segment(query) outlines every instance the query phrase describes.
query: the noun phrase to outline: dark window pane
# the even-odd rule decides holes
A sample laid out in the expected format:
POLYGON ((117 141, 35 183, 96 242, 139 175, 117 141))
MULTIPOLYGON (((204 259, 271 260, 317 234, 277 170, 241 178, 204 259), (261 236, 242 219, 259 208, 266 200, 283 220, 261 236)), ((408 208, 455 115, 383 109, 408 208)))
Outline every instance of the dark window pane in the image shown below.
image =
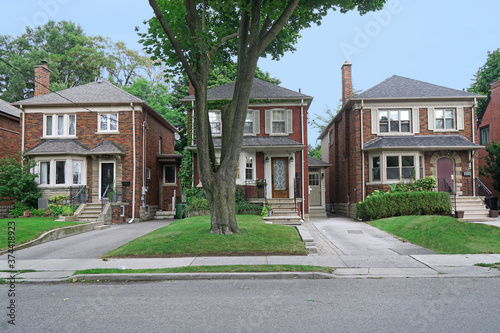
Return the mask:
POLYGON ((446 128, 451 129, 449 128, 454 128, 454 123, 453 119, 446 119, 446 128))
POLYGON ((380 124, 380 132, 388 132, 388 122, 386 121, 381 121, 380 124))
POLYGON ((390 124, 390 128, 391 132, 399 132, 399 121, 393 121, 391 120, 390 124))
POLYGON ((387 167, 399 167, 399 157, 397 156, 387 156, 387 160, 386 158, 387 163, 387 167))
POLYGON ((439 129, 443 129, 444 127, 444 123, 443 119, 436 119, 436 128, 439 129))
POLYGON ((414 156, 402 156, 402 166, 405 167, 410 166, 414 166, 414 156))
POLYGON ((373 181, 380 181, 380 168, 373 168, 372 171, 372 175, 373 181))
POLYGON ((65 184, 65 161, 56 161, 56 184, 65 184))
POLYGON ((165 169, 165 183, 176 183, 175 170, 175 166, 165 166, 164 171, 165 169))
POLYGON ((388 167, 387 170, 387 179, 400 179, 399 171, 399 167, 396 168, 392 167, 388 167))
POLYGON ((408 121, 402 121, 401 124, 401 132, 410 132, 410 122, 408 121))
POLYGON ((414 175, 414 167, 403 167, 402 170, 402 175, 404 179, 409 179, 413 177, 414 175))

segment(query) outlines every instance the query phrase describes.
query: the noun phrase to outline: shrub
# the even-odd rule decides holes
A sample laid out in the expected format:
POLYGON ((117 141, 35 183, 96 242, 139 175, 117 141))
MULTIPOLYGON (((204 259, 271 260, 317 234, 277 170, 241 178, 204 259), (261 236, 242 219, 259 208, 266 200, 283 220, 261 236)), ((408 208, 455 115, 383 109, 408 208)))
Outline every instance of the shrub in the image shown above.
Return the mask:
POLYGON ((237 214, 256 215, 260 215, 263 208, 263 204, 254 204, 246 202, 242 202, 240 203, 236 203, 236 212, 237 214))
POLYGON ((203 198, 192 198, 189 204, 187 204, 183 212, 184 215, 189 215, 189 213, 196 212, 194 211, 203 212, 209 212, 210 210, 207 199, 203 198))
POLYGON ((16 202, 15 204, 14 202, 13 208, 10 212, 10 216, 11 215, 15 217, 20 216, 24 216, 24 212, 30 210, 30 207, 29 207, 22 202, 16 202))
POLYGON ((35 180, 38 176, 37 174, 31 173, 30 169, 34 167, 37 164, 35 162, 25 158, 20 154, 15 157, 9 157, 0 159, 0 199, 10 199, 16 202, 20 202, 29 207, 37 207, 38 200, 41 196, 41 192, 39 191, 37 182, 35 180), (24 159, 24 163, 20 162, 24 159))
POLYGON ((417 215, 451 215, 451 201, 448 193, 440 192, 418 191, 420 192, 389 192, 382 195, 378 194, 369 196, 362 202, 356 204, 356 217, 364 221, 385 218, 394 216, 417 215))
POLYGON ((196 188, 192 187, 194 188, 184 189, 184 191, 183 192, 185 196, 186 203, 188 206, 191 205, 193 200, 202 199, 206 199, 204 192, 202 188, 196 188))

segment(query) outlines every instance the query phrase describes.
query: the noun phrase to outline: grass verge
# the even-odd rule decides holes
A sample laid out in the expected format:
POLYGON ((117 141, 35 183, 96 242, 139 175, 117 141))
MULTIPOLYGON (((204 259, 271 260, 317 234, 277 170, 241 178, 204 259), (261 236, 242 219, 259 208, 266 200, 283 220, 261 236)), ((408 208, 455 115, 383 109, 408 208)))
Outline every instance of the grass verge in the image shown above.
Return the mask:
POLYGON ((193 217, 176 221, 171 224, 136 239, 104 255, 103 257, 175 257, 198 256, 233 256, 266 255, 308 255, 305 246, 295 228, 288 226, 265 224, 260 216, 250 215, 237 215, 240 233, 231 235, 217 235, 209 233, 210 223, 210 216, 203 216, 193 217))
POLYGON ((369 224, 403 239, 443 254, 467 254, 490 253, 500 253, 500 228, 487 225, 460 221, 452 217, 444 216, 402 216, 373 221, 369 222, 369 224))
POLYGON ((475 264, 475 266, 486 267, 495 268, 500 270, 500 263, 494 263, 490 264, 482 263, 477 263, 479 264, 475 264))
POLYGON ((55 218, 43 217, 34 217, 30 218, 18 218, 0 219, 0 250, 8 249, 8 241, 9 231, 15 231, 15 244, 18 245, 26 242, 35 239, 45 232, 53 229, 73 225, 82 224, 82 222, 73 222, 55 221, 55 218), (14 224, 8 222, 14 222, 15 230, 11 228, 14 224))
POLYGON ((220 266, 192 266, 171 268, 151 269, 94 269, 80 270, 75 272, 74 275, 87 274, 100 274, 123 273, 196 273, 205 272, 209 273, 224 272, 303 272, 315 272, 332 273, 335 269, 331 267, 300 265, 222 265, 220 266))

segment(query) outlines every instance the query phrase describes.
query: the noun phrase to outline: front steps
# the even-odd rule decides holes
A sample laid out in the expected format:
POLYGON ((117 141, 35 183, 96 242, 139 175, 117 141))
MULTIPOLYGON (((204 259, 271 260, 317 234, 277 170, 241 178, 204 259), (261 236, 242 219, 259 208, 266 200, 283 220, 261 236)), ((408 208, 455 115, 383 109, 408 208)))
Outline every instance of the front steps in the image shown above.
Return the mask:
POLYGON ((84 207, 81 212, 77 215, 77 220, 80 221, 97 221, 99 220, 99 216, 101 213, 102 208, 102 204, 100 203, 86 203, 84 207))
POLYGON ((309 209, 309 218, 327 218, 327 215, 325 207, 321 206, 310 206, 309 209))
MULTIPOLYGON (((457 211, 464 211, 464 217, 459 220, 472 222, 489 221, 498 221, 498 218, 493 218, 489 217, 489 211, 479 197, 463 196, 457 196, 456 201, 457 211)), ((455 199, 451 198, 452 202, 455 199)))
POLYGON ((164 220, 169 219, 167 220, 174 219, 175 217, 175 211, 163 211, 159 210, 158 212, 157 210, 154 219, 157 220, 164 220))
POLYGON ((301 217, 298 214, 295 203, 294 199, 290 199, 267 199, 268 203, 272 206, 272 212, 271 216, 262 218, 268 223, 286 225, 301 225, 302 223, 301 217))

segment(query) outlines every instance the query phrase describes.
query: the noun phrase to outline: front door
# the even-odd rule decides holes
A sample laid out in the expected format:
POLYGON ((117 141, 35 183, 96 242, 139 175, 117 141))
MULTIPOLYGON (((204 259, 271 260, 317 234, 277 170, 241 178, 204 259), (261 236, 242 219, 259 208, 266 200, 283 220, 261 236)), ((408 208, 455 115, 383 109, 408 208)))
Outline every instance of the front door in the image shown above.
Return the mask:
POLYGON ((284 157, 278 158, 272 158, 272 198, 289 198, 288 179, 288 158, 284 157))
POLYGON ((310 170, 309 168, 309 186, 310 194, 309 198, 311 207, 312 206, 321 206, 321 190, 320 173, 319 169, 315 168, 311 168, 310 170))
POLYGON ((447 192, 451 192, 448 185, 449 184, 453 190, 454 186, 454 178, 453 174, 454 166, 453 160, 450 158, 445 157, 438 159, 437 164, 438 191, 447 192))
POLYGON ((108 195, 114 183, 114 163, 112 162, 108 162, 106 163, 101 163, 101 181, 100 185, 101 185, 100 193, 101 197, 102 197, 107 187, 110 186, 108 190, 108 195))

